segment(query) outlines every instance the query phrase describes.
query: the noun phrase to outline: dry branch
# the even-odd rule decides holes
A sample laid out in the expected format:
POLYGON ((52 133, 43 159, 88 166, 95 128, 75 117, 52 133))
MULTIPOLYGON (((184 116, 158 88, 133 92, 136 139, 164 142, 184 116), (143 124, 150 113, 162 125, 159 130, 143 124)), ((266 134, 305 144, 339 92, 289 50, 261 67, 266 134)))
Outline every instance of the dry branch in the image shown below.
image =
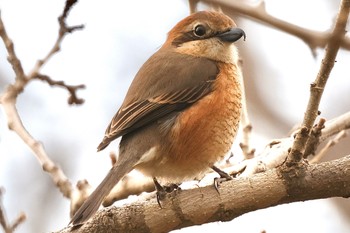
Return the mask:
MULTIPOLYGON (((70 198, 72 191, 72 185, 61 169, 52 161, 46 152, 42 144, 31 135, 26 129, 23 124, 16 108, 17 97, 25 88, 28 83, 29 82, 35 79, 39 79, 44 76, 39 74, 43 65, 47 63, 52 56, 59 51, 60 45, 65 35, 76 30, 84 27, 81 25, 68 27, 65 22, 68 13, 76 1, 67 0, 63 13, 59 18, 60 29, 58 37, 53 47, 44 59, 38 61, 28 75, 25 74, 20 61, 15 52, 14 45, 7 33, 0 14, 0 35, 5 45, 8 55, 8 61, 11 64, 16 76, 14 83, 9 85, 1 95, 0 100, 5 115, 7 119, 7 123, 10 130, 14 131, 32 151, 44 170, 49 174, 56 185, 64 196, 70 198)), ((69 86, 62 83, 60 84, 71 93, 70 101, 73 103, 82 103, 82 100, 78 98, 75 93, 77 89, 84 87, 82 86, 69 86)), ((48 76, 45 81, 49 82, 48 76)), ((50 81, 54 82, 51 78, 50 81)))
MULTIPOLYGON (((258 22, 275 28, 281 31, 285 32, 289 34, 297 37, 304 41, 310 48, 314 56, 315 54, 315 48, 325 48, 328 42, 332 38, 332 34, 327 31, 323 32, 307 29, 290 23, 277 18, 267 13, 265 6, 265 1, 260 1, 258 5, 253 6, 241 1, 221 0, 202 0, 200 1, 208 4, 214 2, 222 6, 222 8, 226 13, 231 12, 237 13, 244 17, 247 17, 258 22)), ((346 50, 350 50, 350 37, 342 37, 339 42, 340 46, 346 50)))
POLYGON ((63 81, 58 81, 52 80, 49 76, 45 75, 37 74, 36 79, 38 79, 46 82, 51 86, 57 86, 65 88, 70 94, 69 98, 68 99, 68 104, 72 105, 73 104, 78 104, 76 105, 82 104, 84 103, 84 99, 80 98, 78 98, 76 93, 78 89, 86 88, 84 87, 86 86, 82 84, 80 85, 68 85, 63 81))
POLYGON ((26 216, 23 212, 19 214, 17 218, 14 220, 12 224, 8 223, 6 216, 5 210, 3 206, 2 199, 4 191, 4 189, 0 187, 0 224, 3 229, 5 233, 11 233, 15 232, 16 228, 22 223, 26 220, 26 216))
POLYGON ((345 28, 348 20, 350 9, 350 4, 348 0, 342 0, 340 5, 339 12, 337 17, 335 26, 328 42, 325 50, 325 54, 318 74, 315 81, 311 85, 310 92, 310 96, 309 100, 300 131, 297 134, 294 142, 290 152, 288 158, 286 165, 291 166, 299 162, 303 157, 307 143, 311 130, 316 118, 320 114, 319 110, 319 106, 323 92, 332 69, 334 65, 337 54, 340 47, 340 44, 346 33, 345 28))
POLYGON ((181 191, 175 194, 170 194, 162 204, 163 208, 160 209, 155 198, 145 201, 139 201, 131 205, 124 206, 119 208, 113 207, 104 209, 100 211, 84 225, 78 229, 72 230, 68 228, 64 229, 58 232, 83 232, 87 233, 92 232, 150 232, 154 233, 161 232, 165 232, 190 226, 219 221, 229 221, 245 213, 260 209, 287 203, 333 197, 350 197, 350 156, 348 156, 337 160, 305 166, 301 167, 298 173, 289 174, 277 169, 270 170, 264 173, 259 173, 249 177, 239 178, 223 183, 220 187, 220 193, 219 195, 212 185, 201 188, 181 191))
MULTIPOLYGON (((242 127, 242 141, 240 144, 243 154, 245 159, 249 159, 254 157, 255 150, 256 149, 252 148, 251 142, 252 132, 252 125, 249 119, 247 103, 247 100, 245 92, 245 84, 242 71, 243 70, 239 69, 240 75, 239 74, 240 80, 240 82, 242 86, 242 111, 240 127, 242 127)), ((240 64, 241 69, 243 61, 241 59, 240 64)))
POLYGON ((339 132, 332 140, 328 141, 326 145, 310 160, 310 163, 318 163, 326 154, 332 146, 333 146, 340 142, 339 141, 347 136, 347 133, 343 130, 339 132))
POLYGON ((197 7, 199 0, 189 0, 189 9, 191 14, 196 12, 197 11, 197 7))

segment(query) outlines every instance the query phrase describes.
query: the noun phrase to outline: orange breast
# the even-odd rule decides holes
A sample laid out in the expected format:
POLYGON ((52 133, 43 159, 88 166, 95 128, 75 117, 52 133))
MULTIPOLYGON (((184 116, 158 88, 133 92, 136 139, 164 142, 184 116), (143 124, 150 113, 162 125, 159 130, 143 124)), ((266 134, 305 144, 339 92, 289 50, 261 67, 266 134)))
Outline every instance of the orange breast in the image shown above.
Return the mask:
POLYGON ((213 91, 202 99, 179 115, 170 135, 170 148, 165 148, 161 153, 162 160, 153 164, 154 171, 153 176, 174 182, 176 180, 183 181, 181 180, 192 178, 205 171, 209 168, 216 162, 222 159, 230 149, 237 131, 238 126, 241 113, 241 87, 239 81, 236 67, 231 64, 219 63, 218 67, 220 71, 214 85, 213 91))

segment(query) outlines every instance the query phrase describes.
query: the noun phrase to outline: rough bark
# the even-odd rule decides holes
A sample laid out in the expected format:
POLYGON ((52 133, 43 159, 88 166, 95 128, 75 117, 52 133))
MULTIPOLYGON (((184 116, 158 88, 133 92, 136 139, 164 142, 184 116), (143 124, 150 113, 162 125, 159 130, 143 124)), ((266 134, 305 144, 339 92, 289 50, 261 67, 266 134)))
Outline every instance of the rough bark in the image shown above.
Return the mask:
POLYGON ((219 221, 229 221, 243 214, 256 210, 286 203, 334 197, 350 197, 350 192, 350 155, 337 160, 312 165, 304 164, 294 169, 284 169, 284 166, 248 177, 235 179, 224 183, 219 187, 220 194, 211 186, 197 188, 189 190, 183 190, 174 194, 170 194, 162 203, 161 209, 154 198, 118 208, 114 207, 102 209, 88 222, 79 228, 73 230, 69 228, 64 229, 58 232, 130 232, 150 232, 154 233, 165 232, 190 226, 219 221))

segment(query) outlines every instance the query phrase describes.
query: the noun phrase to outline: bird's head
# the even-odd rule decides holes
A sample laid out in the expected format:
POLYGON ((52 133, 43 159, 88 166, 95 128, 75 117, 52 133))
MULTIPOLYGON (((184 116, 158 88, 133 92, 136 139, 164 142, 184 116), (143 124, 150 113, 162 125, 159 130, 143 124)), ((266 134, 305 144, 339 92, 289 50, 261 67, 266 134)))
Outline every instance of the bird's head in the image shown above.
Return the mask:
POLYGON ((177 52, 199 57, 205 57, 214 60, 229 63, 236 63, 238 58, 238 53, 233 43, 242 37, 246 37, 245 32, 241 29, 236 27, 236 25, 233 20, 224 14, 217 12, 202 11, 193 14, 180 21, 168 34, 167 40, 163 46, 166 49, 173 49, 177 52))

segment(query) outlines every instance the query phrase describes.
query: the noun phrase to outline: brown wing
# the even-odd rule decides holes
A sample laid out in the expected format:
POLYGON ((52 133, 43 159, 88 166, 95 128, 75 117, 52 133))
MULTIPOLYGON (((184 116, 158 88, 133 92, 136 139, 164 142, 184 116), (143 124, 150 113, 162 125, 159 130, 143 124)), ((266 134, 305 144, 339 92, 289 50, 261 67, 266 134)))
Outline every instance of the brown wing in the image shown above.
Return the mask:
POLYGON ((102 150, 112 141, 120 136, 122 136, 165 116, 175 111, 180 111, 196 102, 211 91, 213 82, 218 72, 218 70, 214 62, 208 59, 189 56, 175 53, 158 51, 141 68, 130 87, 122 106, 113 118, 106 130, 105 137, 98 147, 98 150, 102 150), (166 63, 171 55, 171 63, 166 63), (153 68, 152 64, 159 64, 153 68), (147 74, 152 76, 145 78, 147 74))

